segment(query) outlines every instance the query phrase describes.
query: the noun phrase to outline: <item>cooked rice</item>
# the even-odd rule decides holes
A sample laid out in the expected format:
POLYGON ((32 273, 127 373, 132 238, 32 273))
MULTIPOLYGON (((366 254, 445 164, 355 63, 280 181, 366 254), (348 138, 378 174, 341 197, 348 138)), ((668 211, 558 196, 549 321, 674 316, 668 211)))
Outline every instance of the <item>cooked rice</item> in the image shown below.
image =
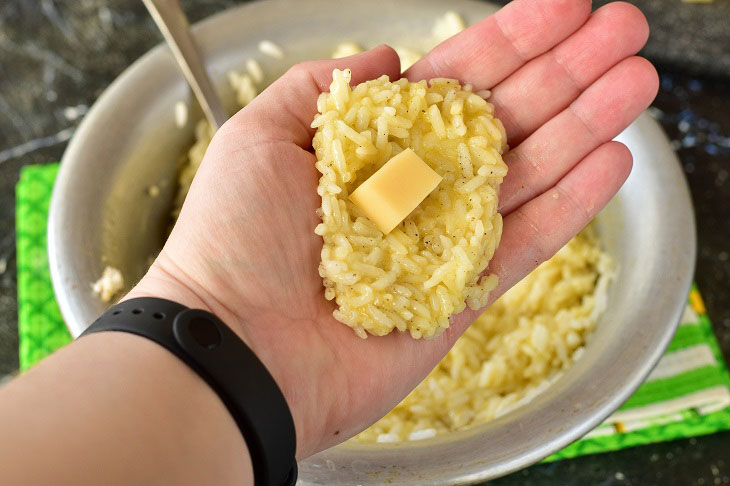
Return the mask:
POLYGON ((405 71, 418 61, 422 57, 421 53, 412 49, 406 47, 398 46, 394 48, 400 59, 401 71, 405 71))
POLYGON ((258 47, 261 52, 277 59, 283 59, 284 53, 282 49, 278 45, 273 42, 269 40, 263 40, 259 43, 258 47))
POLYGON ((103 302, 107 303, 124 288, 124 279, 120 270, 111 266, 106 266, 103 271, 102 275, 96 282, 92 283, 92 290, 99 298, 103 302))
POLYGON ((195 130, 195 141, 193 145, 180 159, 178 177, 178 189, 173 204, 172 216, 175 220, 178 216, 191 185, 193 179, 203 159, 204 154, 212 139, 214 132, 207 120, 201 118, 196 125, 195 130))
POLYGON ((187 103, 181 100, 175 103, 174 109, 175 123, 178 128, 183 128, 187 124, 188 118, 188 107, 187 103))
POLYGON ((259 63, 254 59, 248 59, 246 62, 246 69, 248 73, 251 77, 255 83, 261 83, 264 78, 264 74, 262 69, 259 63))
POLYGON ((432 29, 432 34, 437 42, 441 42, 462 31, 465 29, 465 25, 464 21, 459 14, 453 11, 449 11, 437 19, 432 29))
POLYGON ((335 50, 330 57, 335 58, 339 58, 346 57, 357 54, 364 50, 357 44, 352 42, 344 42, 339 44, 338 44, 335 50))
POLYGON ((318 113, 311 126, 318 129, 312 142, 318 159, 316 166, 322 175, 317 190, 323 201, 319 213, 323 221, 314 231, 324 239, 320 269, 327 299, 336 301, 335 318, 353 328, 359 336, 384 335, 394 330, 407 331, 415 338, 434 336, 449 326, 449 316, 464 309, 466 304, 475 309, 485 306, 489 291, 496 287, 496 276, 479 278, 492 256, 501 236, 502 221, 497 209, 497 189, 507 171, 501 155, 506 146, 504 128, 493 115, 493 106, 472 92, 470 84, 462 87, 457 81, 443 78, 413 83, 403 78, 391 83, 386 75, 350 88, 351 71, 334 70, 330 93, 322 93, 318 101, 318 113), (348 198, 349 194, 393 156, 410 147, 443 178, 439 186, 391 233, 384 235, 348 198))
POLYGON ((422 439, 488 422, 527 402, 553 382, 582 353, 585 344, 606 304, 606 289, 613 275, 611 260, 600 248, 597 239, 590 228, 574 238, 552 258, 541 265, 488 308, 464 334, 429 376, 385 417, 357 436, 354 440, 370 442, 391 442, 422 439))
POLYGON ((233 88, 236 95, 236 99, 239 106, 243 107, 250 103, 257 95, 258 93, 253 76, 249 74, 236 71, 230 71, 228 74, 229 83, 233 88))

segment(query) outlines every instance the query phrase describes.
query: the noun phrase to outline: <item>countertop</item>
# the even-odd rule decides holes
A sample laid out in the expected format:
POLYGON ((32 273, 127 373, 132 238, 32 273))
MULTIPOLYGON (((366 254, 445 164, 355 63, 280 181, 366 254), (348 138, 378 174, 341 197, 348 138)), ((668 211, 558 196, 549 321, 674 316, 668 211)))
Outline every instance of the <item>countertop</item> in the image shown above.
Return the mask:
MULTIPOLYGON (((128 65, 161 40, 139 0, 5 0, 0 3, 0 378, 17 369, 17 318, 14 221, 15 187, 21 166, 58 161, 77 124, 105 87, 128 65)), ((716 0, 710 4, 681 2, 677 0, 633 0, 647 14, 653 33, 643 53, 658 66, 662 87, 652 109, 674 143, 690 184, 697 217, 699 248, 696 277, 726 359, 730 358, 730 141, 730 0, 716 0)), ((730 432, 652 445, 532 467, 493 482, 498 485, 671 484, 706 485, 730 483, 730 432)), ((181 1, 193 22, 240 2, 232 0, 185 0, 181 1)))

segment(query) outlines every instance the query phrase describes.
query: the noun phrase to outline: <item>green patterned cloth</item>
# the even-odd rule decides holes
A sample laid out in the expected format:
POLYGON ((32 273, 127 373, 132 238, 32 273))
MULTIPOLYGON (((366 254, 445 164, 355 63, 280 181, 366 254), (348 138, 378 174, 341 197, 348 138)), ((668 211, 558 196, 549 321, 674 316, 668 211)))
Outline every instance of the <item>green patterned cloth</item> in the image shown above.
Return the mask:
MULTIPOLYGON (((667 351, 646 381, 622 407, 602 424, 581 439, 546 460, 550 461, 644 444, 711 433, 730 428, 730 378, 698 290, 693 288, 680 326, 667 351)), ((17 188, 17 242, 20 360, 21 370, 26 370, 55 350, 71 341, 54 298, 49 272, 46 248, 46 225, 49 201, 58 165, 24 167, 17 188)))
POLYGON ((28 166, 23 169, 16 190, 17 276, 18 288, 18 303, 19 359, 21 371, 26 370, 52 352, 71 341, 55 299, 51 283, 47 253, 47 217, 52 189, 58 169, 58 164, 43 166, 28 166))
POLYGON ((730 376, 698 290, 694 286, 689 295, 688 304, 679 327, 667 350, 647 379, 622 407, 596 428, 581 439, 545 460, 551 461, 645 444, 712 433, 730 428, 730 376))

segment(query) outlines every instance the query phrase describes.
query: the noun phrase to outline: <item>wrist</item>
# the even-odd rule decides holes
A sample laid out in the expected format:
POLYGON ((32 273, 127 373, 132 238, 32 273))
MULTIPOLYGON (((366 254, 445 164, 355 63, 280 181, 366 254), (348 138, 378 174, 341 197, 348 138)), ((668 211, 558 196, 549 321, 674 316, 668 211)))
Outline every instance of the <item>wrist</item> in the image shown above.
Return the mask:
POLYGON ((128 333, 106 332, 83 337, 57 352, 0 390, 0 427, 3 431, 0 453, 6 460, 0 474, 0 484, 107 484, 111 482, 122 484, 252 484, 252 470, 247 447, 225 406, 207 384, 169 352, 151 341, 128 333), (37 458, 43 458, 46 467, 38 468, 37 458), (84 457, 84 467, 79 467, 78 460, 84 457))
POLYGON ((82 336, 103 332, 123 332, 145 337, 170 352, 206 382, 224 404, 248 446, 258 484, 292 484, 296 478, 295 449, 295 429, 288 405, 272 376, 256 356, 229 327, 211 313, 200 309, 192 309, 178 303, 155 297, 129 299, 116 305, 103 314, 82 336))
POLYGON ((120 303, 131 299, 143 297, 155 297, 172 301, 192 309, 200 309, 209 312, 217 317, 229 328, 240 337, 261 361, 274 379, 285 398, 295 424, 297 447, 297 458, 304 457, 316 451, 312 449, 306 438, 312 435, 306 432, 310 429, 307 425, 312 420, 305 420, 302 408, 294 405, 302 402, 303 395, 296 385, 296 380, 290 380, 288 367, 282 364, 280 357, 270 344, 257 338, 257 333, 245 324, 252 321, 263 322, 276 326, 275 318, 271 316, 257 316, 252 313, 248 314, 243 310, 240 314, 231 310, 205 290, 205 286, 191 279, 184 282, 181 276, 185 273, 165 263, 158 259, 148 272, 132 290, 120 300, 120 303), (300 397, 295 401, 294 396, 300 397), (240 316, 246 315, 245 319, 240 316))
POLYGON ((123 302, 134 298, 149 297, 163 298, 180 304, 192 309, 201 309, 212 313, 223 319, 225 318, 215 307, 196 284, 192 282, 184 282, 182 278, 177 276, 177 271, 169 269, 162 259, 158 258, 149 269, 142 279, 137 283, 133 289, 119 300, 123 302))

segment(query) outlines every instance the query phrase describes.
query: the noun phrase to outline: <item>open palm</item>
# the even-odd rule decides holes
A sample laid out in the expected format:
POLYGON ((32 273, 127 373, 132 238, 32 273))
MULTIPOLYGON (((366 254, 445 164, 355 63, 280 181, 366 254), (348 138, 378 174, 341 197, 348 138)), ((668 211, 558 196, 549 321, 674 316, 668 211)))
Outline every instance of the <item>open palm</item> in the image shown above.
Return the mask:
MULTIPOLYGON (((221 128, 207 152, 169 241, 146 277, 130 295, 156 295, 210 310, 237 331, 268 367, 283 390, 295 418, 300 458, 354 435, 386 413, 418 383, 445 354, 478 313, 468 310, 451 318, 452 326, 435 340, 415 340, 403 332, 362 340, 348 327, 332 319, 333 302, 325 300, 318 270, 322 240, 312 232, 319 221, 314 209, 320 206, 309 125, 316 112, 316 98, 329 84, 333 68, 352 68, 354 84, 386 74, 395 79, 401 75, 398 57, 393 50, 385 46, 348 58, 305 63, 294 67, 221 128)), ((450 77, 474 84, 475 89, 491 89, 497 116, 504 122, 511 149, 504 158, 510 169, 501 189, 500 210, 504 218, 503 237, 489 270, 501 280, 491 297, 496 298, 574 237, 615 194, 631 170, 631 156, 626 147, 611 140, 649 105, 657 91, 657 73, 646 60, 633 56, 647 40, 648 28, 643 15, 629 4, 612 3, 592 13, 589 0, 516 0, 495 14, 440 45, 405 73, 410 80, 450 77)))

